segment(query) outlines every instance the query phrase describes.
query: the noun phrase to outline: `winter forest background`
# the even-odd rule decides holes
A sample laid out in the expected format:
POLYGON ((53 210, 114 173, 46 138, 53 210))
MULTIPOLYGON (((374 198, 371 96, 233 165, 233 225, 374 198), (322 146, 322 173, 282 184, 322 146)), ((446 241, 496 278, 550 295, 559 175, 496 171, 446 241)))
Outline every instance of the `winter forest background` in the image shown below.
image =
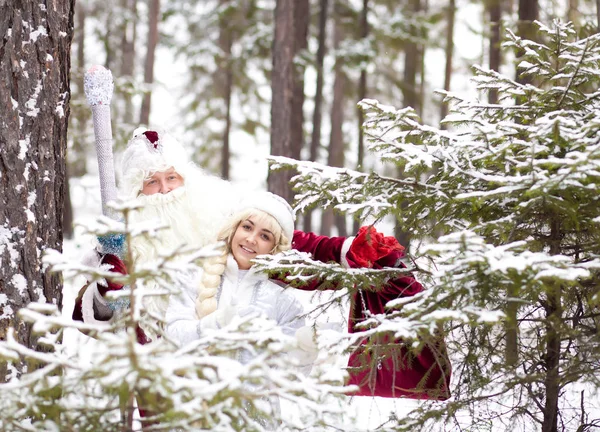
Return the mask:
MULTIPOLYGON (((146 402, 167 414, 155 430, 212 428, 216 430, 261 430, 261 425, 245 417, 248 401, 260 412, 260 395, 240 383, 266 382, 284 401, 281 420, 288 430, 445 430, 600 431, 600 183, 600 2, 588 0, 205 0, 138 0, 26 2, 0 1, 0 311, 0 429, 5 430, 125 430, 139 426, 128 408, 133 394, 148 394, 146 402), (322 362, 308 379, 297 376, 282 363, 277 334, 253 323, 241 330, 246 340, 216 336, 175 354, 167 342, 138 346, 132 333, 140 317, 134 311, 109 330, 70 321, 72 297, 84 279, 110 276, 105 269, 89 269, 79 262, 97 233, 120 230, 128 235, 140 234, 101 219, 91 114, 83 93, 83 72, 94 63, 111 69, 116 84, 112 105, 114 147, 117 160, 133 130, 142 124, 169 129, 189 148, 195 161, 217 175, 267 188, 295 202, 300 213, 298 227, 328 235, 353 235, 361 224, 373 222, 407 246, 414 261, 407 263, 428 289, 425 294, 391 304, 388 316, 375 318, 366 332, 399 335, 417 352, 424 341, 444 335, 453 364, 452 398, 442 403, 343 397, 340 361, 322 362), (263 363, 225 374, 213 360, 250 345, 269 352, 263 363), (272 155, 272 168, 294 168, 269 172, 266 157, 272 155), (82 331, 95 338, 88 344, 82 331)), ((343 274, 332 267, 274 261, 266 267, 344 279, 347 289, 328 297, 305 298, 316 311, 310 316, 341 320, 355 284, 384 280, 370 273, 343 274)), ((347 335, 327 334, 321 340, 321 359, 342 359, 353 342, 347 335)), ((164 265, 151 274, 131 272, 129 282, 149 276, 168 280, 177 269, 164 265)))

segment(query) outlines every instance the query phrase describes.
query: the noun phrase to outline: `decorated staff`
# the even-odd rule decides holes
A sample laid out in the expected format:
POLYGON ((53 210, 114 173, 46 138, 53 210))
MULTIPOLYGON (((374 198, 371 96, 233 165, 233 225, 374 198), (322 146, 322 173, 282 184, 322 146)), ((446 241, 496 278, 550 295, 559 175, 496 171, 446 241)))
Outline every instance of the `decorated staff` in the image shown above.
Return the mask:
POLYGON ((93 118, 96 151, 98 161, 102 206, 102 212, 105 216, 116 218, 113 211, 106 205, 110 202, 114 201, 117 197, 112 146, 113 140, 112 135, 110 105, 114 88, 112 73, 107 69, 99 65, 94 65, 86 73, 84 79, 84 90, 88 104, 91 106, 93 118))

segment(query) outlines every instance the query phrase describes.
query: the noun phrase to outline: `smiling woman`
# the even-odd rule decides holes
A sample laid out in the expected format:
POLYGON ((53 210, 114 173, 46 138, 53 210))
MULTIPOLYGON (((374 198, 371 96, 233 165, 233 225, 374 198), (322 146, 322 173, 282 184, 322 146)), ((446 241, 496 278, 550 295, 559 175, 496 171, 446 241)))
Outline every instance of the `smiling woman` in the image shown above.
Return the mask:
MULTIPOLYGON (((183 345, 203 337, 208 332, 229 326, 237 317, 256 318, 262 316, 276 323, 284 334, 298 338, 297 331, 304 327, 303 309, 299 301, 281 285, 269 280, 267 274, 256 270, 251 261, 258 255, 273 254, 290 249, 294 226, 294 211, 281 197, 268 192, 259 192, 251 195, 245 199, 240 211, 234 214, 218 235, 218 239, 226 244, 225 253, 203 264, 204 274, 198 286, 187 284, 179 295, 172 294, 166 313, 167 333, 172 339, 183 345)), ((316 356, 315 350, 299 345, 288 353, 296 366, 309 368, 316 356)), ((268 398, 273 410, 278 410, 279 400, 268 398)), ((248 354, 239 352, 239 360, 243 363, 249 361, 248 354)), ((261 422, 269 419, 256 419, 261 422)), ((229 329, 235 329, 234 323, 229 329)))
MULTIPOLYGON (((222 228, 218 235, 217 239, 224 242, 226 246, 223 255, 207 261, 203 267, 204 272, 198 287, 191 287, 189 295, 192 302, 188 305, 194 307, 189 312, 196 322, 216 312, 229 304, 228 298, 237 303, 251 293, 251 289, 234 295, 227 288, 227 274, 239 274, 240 279, 236 286, 236 290, 248 280, 260 275, 261 282, 264 278, 265 286, 271 286, 265 274, 256 274, 252 269, 252 259, 261 254, 274 254, 290 249, 294 230, 294 213, 288 203, 280 197, 269 192, 257 192, 244 199, 239 211, 234 214, 222 228), (250 270, 248 275, 239 273, 250 270)), ((175 321, 180 320, 182 314, 178 313, 173 316, 175 321)), ((169 313, 167 309, 167 322, 169 322, 169 313)), ((176 328, 179 324, 170 327, 176 328)), ((237 276, 232 279, 238 280, 237 276)))

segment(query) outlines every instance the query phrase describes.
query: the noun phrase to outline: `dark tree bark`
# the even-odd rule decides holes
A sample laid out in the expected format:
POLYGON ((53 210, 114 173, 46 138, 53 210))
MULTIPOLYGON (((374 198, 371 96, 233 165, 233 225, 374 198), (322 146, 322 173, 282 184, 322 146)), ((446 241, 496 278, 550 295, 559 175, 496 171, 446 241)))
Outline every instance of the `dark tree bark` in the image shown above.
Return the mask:
MULTIPOLYGON (((417 90, 417 80, 418 68, 421 62, 421 47, 414 41, 407 41, 405 45, 405 55, 403 79, 403 105, 413 107, 415 111, 420 112, 420 106, 419 93, 417 90)), ((410 0, 410 12, 416 17, 417 13, 422 11, 421 0, 410 0)), ((418 37, 418 29, 411 25, 411 34, 418 37)))
MULTIPOLYGON (((560 369, 561 349, 561 331, 560 326, 563 321, 562 298, 562 288, 559 283, 555 283, 547 293, 547 301, 543 304, 546 315, 546 351, 544 360, 545 372, 545 378, 544 382, 545 394, 543 412, 542 432, 557 432, 559 406, 558 402, 561 395, 560 369)), ((561 240, 565 234, 561 231, 561 225, 560 220, 556 219, 552 221, 550 226, 549 251, 551 255, 557 255, 561 253, 561 240)))
MULTIPOLYGON (((500 0, 488 0, 487 5, 487 11, 489 15, 490 25, 489 50, 489 69, 499 72, 501 64, 501 20, 502 12, 500 0)), ((497 90, 490 90, 488 97, 489 104, 496 104, 498 101, 498 94, 497 90)))
POLYGON ((83 80, 85 68, 85 32, 87 13, 86 7, 80 2, 76 4, 74 18, 76 25, 73 37, 76 47, 75 67, 71 72, 73 85, 72 90, 72 98, 82 102, 73 105, 70 117, 70 130, 76 132, 70 134, 70 140, 67 155, 67 160, 63 214, 63 234, 65 238, 73 238, 73 222, 74 218, 70 194, 69 183, 70 176, 81 177, 87 173, 86 143, 85 134, 87 123, 90 117, 89 107, 83 103, 85 97, 83 93, 83 80))
MULTIPOLYGON (((294 66, 293 62, 295 50, 294 13, 294 0, 277 0, 275 7, 273 53, 271 121, 271 154, 287 156, 291 155, 292 139, 291 127, 292 123, 292 107, 294 91, 294 66)), ((270 172, 268 178, 268 189, 290 201, 291 193, 288 186, 291 173, 284 171, 270 172)))
MULTIPOLYGON (((312 123, 313 127, 312 131, 310 147, 310 153, 309 157, 311 161, 317 161, 319 150, 321 146, 322 102, 323 104, 323 66, 326 48, 326 28, 329 4, 328 0, 320 0, 319 24, 318 35, 318 46, 315 66, 317 70, 316 85, 314 104, 313 119, 312 123)), ((308 210, 304 216, 304 231, 308 232, 312 231, 312 211, 308 210)))
MULTIPOLYGON (((302 69, 295 66, 294 61, 295 57, 299 51, 306 46, 306 37, 308 22, 308 0, 277 0, 275 9, 274 22, 273 61, 272 79, 271 130, 271 154, 298 158, 303 140, 303 124, 302 105, 304 100, 303 89, 302 69)), ((288 171, 269 172, 268 183, 269 190, 291 202, 293 196, 289 183, 292 173, 288 171)))
MULTIPOLYGON (((343 167, 345 162, 344 151, 343 127, 345 116, 345 90, 348 80, 343 70, 344 61, 342 57, 337 57, 334 68, 334 80, 333 99, 331 109, 331 128, 327 164, 334 167, 343 167)), ((334 214, 332 209, 323 211, 320 234, 328 236, 331 235, 331 229, 334 223, 338 230, 338 235, 343 236, 347 236, 346 221, 343 215, 334 214)), ((336 50, 344 39, 344 32, 340 20, 338 7, 334 7, 335 24, 334 31, 334 47, 336 50)))
MULTIPOLYGON (((149 15, 149 22, 147 48, 144 71, 144 81, 147 86, 151 86, 154 81, 154 73, 155 53, 159 35, 158 30, 158 25, 160 13, 160 0, 150 0, 149 15)), ((151 98, 152 92, 148 88, 143 97, 140 115, 140 124, 148 125, 151 105, 151 98)))
POLYGON ((114 19, 113 8, 109 8, 106 16, 105 27, 106 31, 104 36, 100 38, 104 46, 106 55, 104 67, 107 69, 112 70, 116 55, 112 40, 114 36, 113 33, 113 23, 114 19))
MULTIPOLYGON (((418 106, 417 113, 422 119, 425 111, 425 103, 426 79, 425 56, 426 46, 422 43, 417 44, 417 48, 419 63, 419 85, 418 106)), ((426 15, 429 7, 428 0, 422 0, 422 3, 420 11, 423 11, 426 15)), ((419 37, 422 41, 426 37, 420 29, 419 32, 419 37)))
MULTIPOLYGON (((364 140, 363 125, 364 117, 361 109, 358 109, 358 144, 357 167, 359 168, 363 166, 364 152, 364 140)), ((367 38, 369 32, 368 19, 368 0, 363 0, 363 5, 360 24, 360 36, 363 40, 367 38)), ((358 101, 362 100, 366 98, 367 88, 366 69, 363 67, 360 74, 358 90, 358 101)))
MULTIPOLYGON (((51 273, 42 267, 41 258, 46 248, 62 250, 62 225, 65 185, 65 160, 70 91, 70 49, 73 32, 74 0, 63 0, 52 3, 52 7, 42 7, 34 2, 17 2, 9 0, 0 3, 0 76, 0 118, 2 122, 0 133, 0 290, 3 295, 0 301, 0 338, 5 339, 8 326, 14 327, 18 341, 33 348, 37 348, 29 328, 17 318, 16 312, 32 301, 41 301, 60 305, 62 301, 62 287, 59 275, 51 273)), ((0 361, 0 381, 6 380, 6 364, 0 361)))
MULTIPOLYGON (((519 360, 518 342, 519 336, 518 320, 519 303, 514 301, 508 301, 506 307, 506 312, 505 326, 506 336, 505 359, 508 367, 512 367, 517 364, 519 360)), ((519 0, 518 19, 518 24, 517 29, 518 35, 524 39, 536 40, 536 29, 533 22, 538 19, 539 9, 537 0, 519 0)), ((532 76, 521 76, 517 67, 516 74, 516 81, 522 84, 532 83, 532 76)), ((525 100, 522 95, 515 98, 516 105, 521 103, 525 100)), ((519 58, 524 54, 518 51, 515 65, 520 63, 519 58)), ((509 290, 506 297, 511 298, 516 296, 509 290)))
MULTIPOLYGON (((446 59, 445 66, 444 90, 449 91, 450 89, 453 70, 454 38, 453 40, 456 9, 456 0, 449 0, 449 3, 447 7, 447 16, 446 39, 445 55, 446 59)), ((447 103, 442 102, 441 107, 440 118, 443 119, 448 115, 448 107, 447 103)), ((446 129, 446 125, 442 125, 442 129, 446 129)))

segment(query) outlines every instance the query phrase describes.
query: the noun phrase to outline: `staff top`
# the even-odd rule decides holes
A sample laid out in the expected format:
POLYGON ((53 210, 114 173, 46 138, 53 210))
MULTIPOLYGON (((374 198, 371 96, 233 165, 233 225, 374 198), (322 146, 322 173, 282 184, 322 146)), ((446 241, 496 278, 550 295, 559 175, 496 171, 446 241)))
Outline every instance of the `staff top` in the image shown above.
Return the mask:
POLYGON ((114 88, 114 84, 111 71, 100 65, 94 65, 88 69, 84 77, 84 90, 88 104, 93 107, 99 105, 108 106, 110 105, 114 88))

